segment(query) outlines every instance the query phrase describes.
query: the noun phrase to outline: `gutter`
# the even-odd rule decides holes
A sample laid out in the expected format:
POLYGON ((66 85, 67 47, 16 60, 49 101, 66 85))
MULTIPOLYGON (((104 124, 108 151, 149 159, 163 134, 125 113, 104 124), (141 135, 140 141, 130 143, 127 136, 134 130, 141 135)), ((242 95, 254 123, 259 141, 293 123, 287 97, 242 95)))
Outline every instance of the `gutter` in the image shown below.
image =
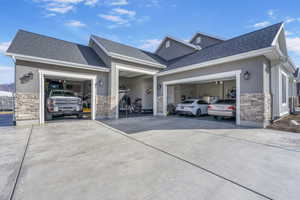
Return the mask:
POLYGON ((235 55, 222 58, 209 61, 201 63, 190 65, 173 69, 166 71, 161 72, 156 75, 159 76, 163 76, 177 73, 182 72, 188 71, 196 69, 208 67, 214 65, 226 63, 235 61, 243 59, 255 57, 264 55, 267 57, 273 57, 276 50, 274 47, 266 47, 268 48, 258 49, 260 50, 255 50, 248 52, 235 55))
POLYGON ((111 70, 109 69, 104 67, 89 65, 75 63, 64 61, 57 60, 51 59, 42 58, 33 56, 21 55, 23 54, 6 53, 6 56, 9 56, 16 60, 21 60, 26 61, 37 62, 47 64, 56 65, 73 68, 85 69, 89 70, 105 72, 109 72, 111 70))

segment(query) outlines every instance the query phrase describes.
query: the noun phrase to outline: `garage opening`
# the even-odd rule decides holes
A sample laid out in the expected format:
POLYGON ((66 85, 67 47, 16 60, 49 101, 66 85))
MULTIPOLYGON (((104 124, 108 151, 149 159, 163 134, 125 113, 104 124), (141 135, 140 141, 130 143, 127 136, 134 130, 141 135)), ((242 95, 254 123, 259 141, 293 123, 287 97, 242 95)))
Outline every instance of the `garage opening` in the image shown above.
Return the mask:
POLYGON ((95 100, 96 98, 96 75, 92 75, 79 73, 58 71, 40 70, 39 72, 40 82, 39 80, 40 95, 39 114, 40 124, 42 124, 46 121, 49 122, 54 120, 69 119, 90 119, 95 120, 96 112, 95 106, 96 104, 95 100))
POLYGON ((63 78, 52 76, 45 76, 44 89, 45 98, 44 107, 44 117, 45 121, 59 120, 66 119, 91 119, 91 80, 82 80, 74 78, 63 78))
POLYGON ((144 116, 153 115, 153 76, 140 72, 129 71, 120 69, 119 72, 119 91, 118 117, 120 118, 139 117, 144 116))
POLYGON ((178 115, 187 117, 196 117, 201 120, 216 120, 224 122, 240 124, 240 71, 229 72, 211 75, 205 75, 197 77, 171 81, 163 83, 163 109, 164 115, 178 115))

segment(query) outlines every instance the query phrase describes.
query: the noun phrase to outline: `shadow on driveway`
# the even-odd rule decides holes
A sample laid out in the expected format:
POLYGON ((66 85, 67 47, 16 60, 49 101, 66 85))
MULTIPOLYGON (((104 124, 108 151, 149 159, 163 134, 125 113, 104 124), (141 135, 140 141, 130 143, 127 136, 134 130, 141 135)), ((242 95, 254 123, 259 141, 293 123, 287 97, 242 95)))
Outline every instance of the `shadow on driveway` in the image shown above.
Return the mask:
POLYGON ((156 117, 151 116, 147 117, 125 118, 115 120, 102 120, 102 122, 112 127, 123 131, 128 134, 134 134, 147 131, 160 130, 185 130, 204 129, 211 130, 220 129, 224 130, 225 129, 250 129, 248 128, 235 125, 232 120, 225 120, 217 121, 205 116, 200 118, 190 117, 180 117, 176 116, 162 117, 156 117))

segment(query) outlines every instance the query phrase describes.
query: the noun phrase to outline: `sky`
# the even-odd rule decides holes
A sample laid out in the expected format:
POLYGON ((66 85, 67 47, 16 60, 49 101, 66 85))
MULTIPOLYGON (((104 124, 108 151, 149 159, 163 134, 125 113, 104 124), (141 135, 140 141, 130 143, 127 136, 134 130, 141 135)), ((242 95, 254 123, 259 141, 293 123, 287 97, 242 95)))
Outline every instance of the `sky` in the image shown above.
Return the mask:
POLYGON ((1 0, 0 9, 0 84, 6 83, 10 83, 14 81, 14 65, 11 58, 5 56, 5 52, 12 40, 18 30, 21 29, 81 44, 87 44, 91 34, 98 35, 116 41, 150 51, 154 51, 164 37, 168 35, 184 40, 188 40, 197 32, 202 32, 218 36, 227 39, 262 28, 269 25, 284 21, 285 23, 287 42, 290 56, 296 65, 300 67, 300 0, 294 0, 281 1, 275 0, 240 0, 218 1, 182 0, 1 0))

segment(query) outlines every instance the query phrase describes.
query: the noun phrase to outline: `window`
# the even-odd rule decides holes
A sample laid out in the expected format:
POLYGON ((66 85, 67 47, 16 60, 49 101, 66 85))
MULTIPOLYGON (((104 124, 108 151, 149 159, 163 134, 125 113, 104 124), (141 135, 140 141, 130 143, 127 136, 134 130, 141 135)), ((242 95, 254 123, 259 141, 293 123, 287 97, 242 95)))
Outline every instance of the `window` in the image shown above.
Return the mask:
POLYGON ((201 43, 202 39, 201 36, 199 36, 196 38, 196 42, 197 44, 201 43))
POLYGON ((165 47, 168 48, 170 47, 170 41, 168 39, 165 44, 165 47))
POLYGON ((282 92, 282 96, 281 94, 282 100, 282 104, 286 104, 287 102, 287 79, 286 75, 282 73, 281 79, 282 83, 282 89, 281 87, 282 92))
POLYGON ((200 100, 196 103, 201 104, 209 104, 207 102, 203 100, 200 100))

